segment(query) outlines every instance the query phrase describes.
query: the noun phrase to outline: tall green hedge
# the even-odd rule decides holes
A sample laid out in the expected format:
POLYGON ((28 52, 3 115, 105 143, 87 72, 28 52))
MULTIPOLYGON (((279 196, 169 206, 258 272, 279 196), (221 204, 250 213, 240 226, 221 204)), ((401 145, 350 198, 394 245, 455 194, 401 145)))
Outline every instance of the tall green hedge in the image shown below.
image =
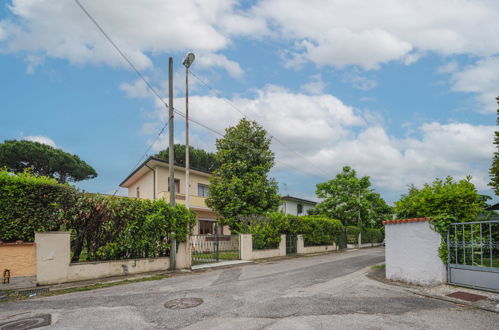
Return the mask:
POLYGON ((242 225, 244 232, 252 234, 253 248, 257 250, 264 249, 277 249, 281 241, 281 235, 286 225, 287 220, 285 215, 281 213, 271 213, 266 215, 242 216, 238 217, 238 219, 242 225))
POLYGON ((362 231, 360 227, 354 226, 346 226, 345 229, 346 229, 347 243, 350 244, 358 244, 358 237, 361 232, 362 231))
POLYGON ((344 228, 341 221, 328 218, 328 217, 316 215, 314 216, 288 216, 288 233, 295 235, 299 234, 303 235, 304 242, 305 246, 330 245, 334 243, 338 243, 340 235, 344 228))
POLYGON ((364 228, 361 233, 361 242, 364 243, 380 243, 383 241, 384 237, 383 231, 381 229, 371 228, 364 228))
POLYGON ((196 222, 196 215, 180 204, 174 207, 161 200, 155 201, 95 194, 79 194, 74 201, 74 207, 67 209, 64 215, 68 226, 74 233, 72 243, 73 261, 78 261, 82 252, 85 252, 85 260, 100 260, 123 259, 164 256, 169 255, 171 235, 174 231, 176 241, 184 241, 196 222))
POLYGON ((57 184, 56 180, 46 177, 36 177, 28 172, 20 173, 16 175, 0 169, 0 240, 8 242, 19 240, 30 242, 34 241, 34 231, 49 231, 58 230, 62 223, 60 217, 60 210, 68 206, 68 204, 75 192, 71 186, 57 184))
POLYGON ((346 226, 346 232, 347 240, 348 244, 358 244, 358 237, 361 233, 361 243, 380 243, 383 241, 384 237, 383 231, 381 229, 371 228, 362 228, 355 226, 346 226))
POLYGON ((196 222, 196 215, 181 205, 173 207, 163 201, 156 201, 83 193, 71 186, 58 184, 52 179, 45 177, 37 177, 27 172, 15 175, 0 169, 0 240, 9 242, 18 240, 33 241, 35 231, 52 231, 62 229, 71 231, 72 235, 71 249, 73 255, 72 260, 77 261, 84 255, 84 260, 105 260, 163 256, 169 254, 171 237, 170 233, 174 232, 177 241, 185 241, 196 222))

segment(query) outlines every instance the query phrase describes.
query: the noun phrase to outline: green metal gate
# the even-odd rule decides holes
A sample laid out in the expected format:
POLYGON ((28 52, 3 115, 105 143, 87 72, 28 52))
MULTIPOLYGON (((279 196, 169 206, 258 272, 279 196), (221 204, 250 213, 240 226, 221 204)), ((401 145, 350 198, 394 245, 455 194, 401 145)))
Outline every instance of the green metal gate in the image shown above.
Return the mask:
POLYGON ((455 223, 450 224, 447 234, 448 258, 448 283, 450 284, 497 292, 499 292, 499 220, 491 220, 489 221, 482 221, 455 223))
POLYGON ((234 260, 239 260, 240 258, 239 235, 192 235, 190 238, 192 260, 192 264, 209 263, 216 263, 221 261, 234 260))
POLYGON ((287 255, 292 254, 296 254, 297 252, 297 236, 295 235, 286 235, 286 253, 287 255))

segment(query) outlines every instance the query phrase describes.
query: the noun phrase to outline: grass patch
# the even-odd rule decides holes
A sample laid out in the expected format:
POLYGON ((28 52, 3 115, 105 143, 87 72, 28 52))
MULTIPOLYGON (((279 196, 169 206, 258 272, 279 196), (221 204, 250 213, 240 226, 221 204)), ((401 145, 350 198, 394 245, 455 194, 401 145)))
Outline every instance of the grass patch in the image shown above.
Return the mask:
MULTIPOLYGON (((168 274, 166 275, 157 275, 141 278, 128 280, 123 280, 114 282, 102 283, 97 283, 85 286, 56 290, 43 293, 37 294, 37 297, 55 296, 58 295, 70 293, 88 291, 93 290, 134 283, 152 281, 160 280, 162 279, 172 277, 168 274)), ((29 298, 28 296, 19 294, 17 291, 11 290, 6 292, 6 297, 0 301, 0 303, 4 302, 8 302, 20 300, 24 300, 29 298)))
POLYGON ((386 265, 384 264, 378 264, 380 265, 375 265, 370 268, 374 269, 385 269, 386 267, 386 265))

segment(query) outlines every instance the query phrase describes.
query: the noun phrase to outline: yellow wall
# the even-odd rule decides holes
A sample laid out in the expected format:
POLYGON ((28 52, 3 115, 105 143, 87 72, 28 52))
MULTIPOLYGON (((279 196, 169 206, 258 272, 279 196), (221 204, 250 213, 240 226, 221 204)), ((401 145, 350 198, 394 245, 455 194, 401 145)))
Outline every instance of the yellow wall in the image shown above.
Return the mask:
MULTIPOLYGON (((154 187, 156 194, 156 198, 165 198, 165 193, 168 195, 168 184, 169 172, 167 167, 159 166, 154 168, 155 174, 155 186, 154 183, 154 175, 152 170, 147 171, 145 174, 128 187, 128 197, 137 197, 137 187, 139 187, 140 193, 140 198, 149 199, 154 199, 154 187)), ((201 207, 206 208, 203 197, 198 197, 198 184, 209 185, 209 174, 202 174, 190 171, 190 186, 189 192, 191 205, 195 207, 201 207)), ((186 188, 185 185, 185 169, 175 168, 175 179, 180 179, 180 195, 185 195, 186 188)), ((165 200, 169 200, 168 196, 165 200)), ((178 203, 182 203, 180 199, 178 203)))
POLYGON ((9 269, 11 278, 23 276, 33 276, 37 274, 36 269, 36 245, 32 243, 15 244, 5 243, 0 245, 0 278, 3 279, 3 273, 5 269, 9 269))

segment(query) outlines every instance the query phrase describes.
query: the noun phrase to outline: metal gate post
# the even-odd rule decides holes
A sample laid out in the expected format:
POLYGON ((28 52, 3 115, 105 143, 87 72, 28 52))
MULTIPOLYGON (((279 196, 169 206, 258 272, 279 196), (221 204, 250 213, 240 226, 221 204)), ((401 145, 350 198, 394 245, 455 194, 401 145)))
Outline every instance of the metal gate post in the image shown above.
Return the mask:
POLYGON ((219 260, 219 236, 217 231, 216 238, 216 261, 218 264, 219 260))

